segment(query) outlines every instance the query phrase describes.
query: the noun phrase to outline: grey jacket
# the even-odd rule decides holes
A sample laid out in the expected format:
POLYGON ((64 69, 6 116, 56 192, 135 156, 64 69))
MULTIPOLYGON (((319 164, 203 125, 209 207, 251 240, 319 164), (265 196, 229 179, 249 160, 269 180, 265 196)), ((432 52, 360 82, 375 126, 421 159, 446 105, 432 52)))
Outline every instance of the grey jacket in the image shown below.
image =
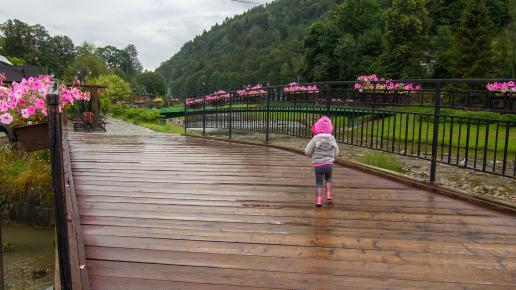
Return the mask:
POLYGON ((305 149, 305 154, 312 157, 312 163, 323 163, 334 162, 335 158, 339 156, 339 147, 333 135, 329 134, 318 134, 312 138, 305 149))

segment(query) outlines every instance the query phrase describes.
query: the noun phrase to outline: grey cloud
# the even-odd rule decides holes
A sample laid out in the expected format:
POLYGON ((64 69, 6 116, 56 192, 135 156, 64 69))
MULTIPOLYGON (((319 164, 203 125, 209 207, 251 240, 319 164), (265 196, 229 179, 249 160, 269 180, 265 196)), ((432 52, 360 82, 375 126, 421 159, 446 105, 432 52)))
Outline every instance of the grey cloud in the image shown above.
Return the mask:
MULTIPOLYGON (((216 23, 220 23, 226 18, 243 12, 253 5, 225 0, 93 0, 86 1, 68 0, 2 0, 2 6, 0 10, 0 23, 12 17, 31 24, 40 24, 46 27, 51 35, 66 35, 72 38, 77 45, 85 41, 91 42, 98 46, 111 45, 123 48, 130 43, 135 44, 139 52, 139 57, 146 69, 154 69, 180 49, 183 44, 197 35, 208 29, 216 23)), ((271 2, 270 0, 255 0, 260 3, 271 2)))

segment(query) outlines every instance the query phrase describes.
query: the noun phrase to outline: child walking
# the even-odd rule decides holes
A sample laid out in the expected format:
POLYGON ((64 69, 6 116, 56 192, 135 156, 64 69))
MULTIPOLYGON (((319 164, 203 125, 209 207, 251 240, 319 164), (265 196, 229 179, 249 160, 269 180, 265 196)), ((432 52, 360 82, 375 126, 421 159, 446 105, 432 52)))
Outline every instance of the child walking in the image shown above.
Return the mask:
POLYGON ((311 156, 316 179, 316 196, 315 200, 316 206, 322 206, 322 200, 323 198, 322 193, 324 185, 324 181, 326 181, 326 197, 327 201, 333 201, 332 188, 332 175, 333 163, 339 152, 339 148, 337 142, 332 134, 333 130, 333 126, 330 119, 324 116, 314 124, 312 128, 313 137, 305 149, 305 153, 307 156, 311 156))

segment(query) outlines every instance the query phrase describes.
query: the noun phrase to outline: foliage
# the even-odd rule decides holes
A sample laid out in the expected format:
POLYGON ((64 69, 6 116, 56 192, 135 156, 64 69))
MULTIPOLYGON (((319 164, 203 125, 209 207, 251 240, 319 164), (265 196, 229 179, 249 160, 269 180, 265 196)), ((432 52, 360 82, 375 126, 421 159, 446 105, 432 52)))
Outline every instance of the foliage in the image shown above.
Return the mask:
POLYGON ((147 71, 138 76, 137 83, 140 89, 142 94, 149 94, 152 96, 164 96, 167 92, 167 81, 162 74, 158 72, 153 72, 147 71))
POLYGON ((99 76, 108 74, 109 70, 105 62, 100 58, 94 54, 94 49, 92 45, 87 43, 83 43, 83 45, 77 49, 79 50, 78 56, 67 68, 65 73, 66 79, 74 79, 76 78, 82 81, 87 81, 90 79, 99 77, 99 76))
POLYGON ((144 123, 143 126, 157 132, 166 133, 170 134, 177 135, 183 134, 184 130, 184 128, 183 127, 176 124, 170 123, 163 124, 151 123, 144 123))
POLYGON ((25 60, 21 58, 12 56, 7 56, 6 58, 14 65, 25 65, 25 60))
MULTIPOLYGON (((458 68, 457 50, 460 33, 475 33, 475 26, 469 27, 462 25, 461 21, 468 10, 469 0, 397 0, 393 1, 363 0, 346 1, 316 0, 305 0, 301 1, 283 0, 252 9, 245 13, 227 20, 185 44, 181 50, 157 69, 171 82, 172 93, 183 98, 202 95, 219 89, 234 90, 242 84, 265 83, 276 84, 299 80, 303 81, 352 80, 358 75, 380 72, 388 78, 406 77, 411 78, 425 77, 442 78, 458 77, 458 68)), ((488 19, 493 23, 489 38, 485 38, 485 44, 494 51, 490 77, 508 78, 516 73, 516 47, 515 42, 516 0, 484 0, 488 19)), ((475 48, 463 56, 474 55, 480 63, 486 61, 488 56, 475 48)), ((466 68, 477 63, 472 61, 466 68)))
POLYGON ((358 160, 361 162, 373 166, 397 172, 402 173, 404 172, 399 159, 394 155, 382 152, 367 152, 358 160))
POLYGON ((172 134, 177 135, 184 133, 184 128, 178 124, 172 123, 163 123, 160 117, 159 110, 149 110, 137 108, 131 108, 126 106, 120 105, 113 105, 112 112, 113 116, 133 123, 139 125, 143 126, 157 132, 172 134))
POLYGON ((140 62, 137 57, 138 53, 134 45, 129 45, 123 49, 119 49, 113 46, 109 45, 108 46, 96 48, 95 54, 103 60, 107 65, 110 70, 116 73, 125 80, 130 80, 135 78, 142 70, 142 66, 140 62))
POLYGON ((75 59, 77 55, 73 41, 67 36, 55 36, 49 38, 45 45, 41 47, 41 55, 37 63, 38 66, 43 67, 45 72, 50 72, 54 73, 56 77, 63 77, 66 69, 75 59))
POLYGON ((32 26, 15 19, 16 20, 8 20, 4 23, 0 25, 0 30, 5 38, 2 44, 2 51, 9 59, 14 58, 13 64, 29 64, 39 66, 45 72, 53 72, 57 77, 61 77, 66 67, 72 62, 76 55, 74 44, 70 38, 66 36, 50 36, 44 27, 37 24, 32 26))
POLYGON ((52 205, 52 190, 50 170, 50 165, 48 159, 42 158, 40 155, 45 153, 29 153, 19 152, 6 145, 0 148, 0 177, 0 190, 7 200, 7 207, 14 207, 27 204, 42 204, 48 206, 52 205))
POLYGON ((333 10, 325 17, 312 24, 306 34, 304 42, 305 49, 304 56, 305 61, 303 71, 305 79, 316 81, 325 81, 337 79, 352 80, 359 74, 368 73, 374 69, 374 59, 378 57, 382 50, 382 35, 380 30, 383 20, 383 11, 377 0, 358 0, 356 1, 346 1, 333 10))
POLYGON ((38 56, 37 47, 43 43, 38 43, 38 40, 42 42, 48 37, 48 33, 46 31, 42 31, 40 26, 31 26, 16 19, 14 20, 8 20, 4 23, 0 25, 0 30, 4 38, 2 49, 6 55, 20 58, 28 61, 32 61, 38 56))
POLYGON ((159 113, 155 111, 149 111, 145 109, 137 108, 131 108, 126 106, 120 105, 113 105, 111 112, 113 116, 129 121, 133 122, 137 124, 144 123, 151 123, 159 121, 160 117, 159 113))
POLYGON ((89 84, 108 86, 102 92, 100 96, 102 110, 109 113, 111 104, 121 100, 128 100, 132 93, 129 83, 125 81, 117 75, 112 74, 110 75, 103 75, 89 81, 89 84))
MULTIPOLYGON (((11 127, 34 124, 46 121, 47 112, 46 99, 46 94, 50 91, 52 84, 51 76, 46 75, 42 75, 36 78, 31 77, 27 79, 23 79, 20 83, 14 82, 8 87, 3 86, 4 75, 0 74, 0 124, 10 125, 11 127)), ((60 104, 59 109, 62 113, 68 105, 73 105, 74 101, 79 100, 89 100, 89 93, 84 93, 75 87, 68 87, 65 85, 60 85, 58 91, 60 104)))
POLYGON ((85 79, 98 77, 100 75, 111 73, 115 73, 128 81, 133 80, 142 72, 142 66, 138 58, 138 53, 136 47, 130 43, 123 50, 110 45, 103 47, 95 48, 92 44, 85 43, 77 47, 69 37, 64 35, 51 36, 41 24, 30 25, 16 19, 12 19, 0 24, 0 53, 4 55, 15 65, 32 65, 37 66, 45 73, 53 74, 57 77, 72 80, 76 78, 85 79))
POLYGON ((428 32, 428 12, 426 6, 426 0, 394 0, 392 6, 387 12, 385 33, 386 35, 386 48, 381 57, 383 67, 388 76, 395 78, 413 78, 424 77, 425 73, 420 63, 423 56, 423 49, 427 40, 428 32))
POLYGON ((488 11, 484 0, 468 0, 456 36, 457 37, 454 57, 456 62, 455 68, 457 77, 466 78, 473 78, 488 77, 493 69, 493 56, 492 45, 493 33, 492 35, 493 24, 489 16, 488 11))

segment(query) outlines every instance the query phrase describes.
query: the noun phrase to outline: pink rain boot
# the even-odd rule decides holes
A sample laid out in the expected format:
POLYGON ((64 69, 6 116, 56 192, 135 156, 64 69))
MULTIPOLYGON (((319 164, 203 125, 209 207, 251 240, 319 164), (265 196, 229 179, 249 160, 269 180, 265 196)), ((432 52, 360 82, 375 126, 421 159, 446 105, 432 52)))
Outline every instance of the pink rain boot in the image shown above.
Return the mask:
POLYGON ((317 187, 316 190, 316 206, 318 207, 322 206, 322 202, 323 198, 322 193, 323 188, 319 187, 317 187))
POLYGON ((333 195, 332 193, 333 189, 332 182, 326 182, 326 197, 327 201, 332 201, 333 199, 333 195))

